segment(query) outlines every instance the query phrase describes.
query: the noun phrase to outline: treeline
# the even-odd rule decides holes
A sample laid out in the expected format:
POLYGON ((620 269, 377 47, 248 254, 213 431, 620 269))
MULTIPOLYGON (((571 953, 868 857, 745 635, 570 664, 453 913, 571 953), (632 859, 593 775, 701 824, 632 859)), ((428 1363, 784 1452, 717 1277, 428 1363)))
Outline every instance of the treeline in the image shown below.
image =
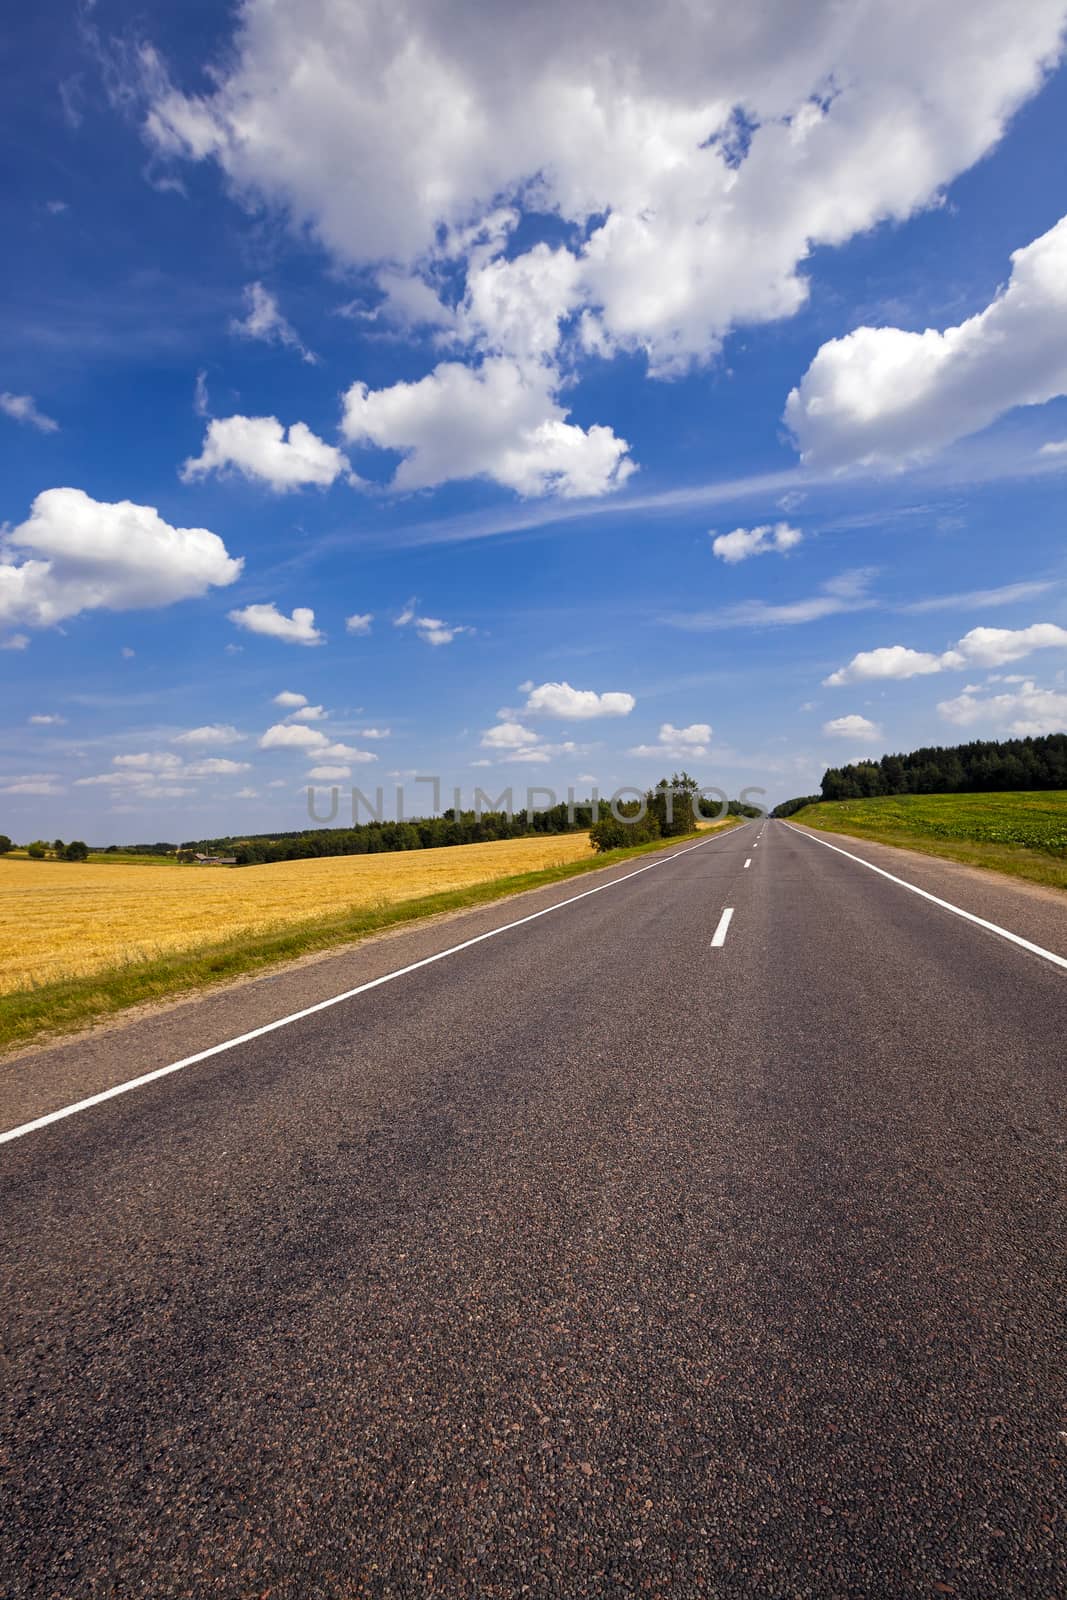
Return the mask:
MULTIPOLYGON (((693 831, 696 782, 685 773, 663 781, 645 797, 643 818, 635 818, 643 803, 620 803, 615 809, 628 819, 622 823, 612 814, 609 801, 577 803, 571 809, 563 802, 541 809, 502 811, 446 810, 442 815, 398 821, 371 821, 349 827, 299 830, 270 835, 230 836, 182 842, 181 854, 232 855, 239 866, 323 857, 356 855, 446 847, 540 835, 589 832, 595 848, 602 851, 661 837, 669 838, 693 831), (676 791, 668 807, 667 789, 676 791)), ((758 809, 730 800, 729 814, 758 815, 758 809)))
POLYGON ((153 843, 143 843, 122 845, 110 844, 103 853, 117 853, 139 855, 164 855, 175 854, 179 847, 175 844, 168 841, 161 841, 153 843))
POLYGON ((908 794, 1056 789, 1067 789, 1067 733, 997 741, 976 741, 952 747, 925 747, 906 754, 885 755, 881 759, 826 770, 821 783, 821 799, 836 800, 908 794))
POLYGON ((789 816, 809 805, 817 803, 823 798, 821 794, 817 794, 793 798, 778 804, 771 812, 771 816, 775 818, 784 818, 789 816))
POLYGON ((323 857, 382 853, 491 842, 533 835, 588 831, 601 815, 608 815, 607 801, 600 801, 595 817, 589 803, 574 805, 572 820, 565 803, 541 810, 517 810, 510 817, 506 811, 456 811, 450 807, 440 816, 398 821, 372 821, 346 828, 326 828, 256 836, 216 838, 182 843, 181 851, 233 855, 238 866, 323 857))

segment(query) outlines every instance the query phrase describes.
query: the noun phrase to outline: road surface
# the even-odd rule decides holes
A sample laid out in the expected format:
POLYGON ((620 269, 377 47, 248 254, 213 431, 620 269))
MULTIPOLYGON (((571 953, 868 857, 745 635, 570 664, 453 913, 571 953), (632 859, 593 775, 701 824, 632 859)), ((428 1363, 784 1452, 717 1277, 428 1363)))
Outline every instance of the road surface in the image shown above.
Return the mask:
POLYGON ((587 1597, 1049 1597, 1064 1594, 1064 1073, 1067 1044, 1067 915, 1055 899, 917 858, 770 823, 747 826, 636 870, 637 862, 424 929, 39 1054, 0 1071, 5 1128, 29 1128, 0 1146, 2 1385, 0 1397, 0 1596, 132 1598, 587 1597), (246 1041, 39 1127, 34 1120, 248 1032, 246 1041), (995 926, 982 926, 864 866, 868 860, 995 926), (268 1032, 255 1030, 351 988, 360 992, 268 1032))

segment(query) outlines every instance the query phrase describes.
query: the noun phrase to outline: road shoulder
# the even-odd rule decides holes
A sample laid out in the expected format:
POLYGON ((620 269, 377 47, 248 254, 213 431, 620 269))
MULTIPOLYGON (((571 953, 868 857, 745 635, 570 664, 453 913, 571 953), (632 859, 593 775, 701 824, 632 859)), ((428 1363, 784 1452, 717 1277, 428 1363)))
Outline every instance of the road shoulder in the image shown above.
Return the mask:
POLYGON ((1067 958, 1067 893, 898 846, 889 846, 826 830, 790 822, 785 825, 869 863, 968 912, 995 924, 1067 958))

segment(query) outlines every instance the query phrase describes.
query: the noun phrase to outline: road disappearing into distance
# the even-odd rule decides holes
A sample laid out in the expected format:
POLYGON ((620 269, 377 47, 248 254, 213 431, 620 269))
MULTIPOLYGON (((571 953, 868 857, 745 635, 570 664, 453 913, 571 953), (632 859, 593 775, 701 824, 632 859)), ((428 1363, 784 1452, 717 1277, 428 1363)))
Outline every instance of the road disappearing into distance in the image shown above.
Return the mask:
POLYGON ((1063 1592, 1064 1352, 1063 1084, 1067 1034, 1067 914, 1055 895, 868 844, 837 845, 781 822, 754 822, 656 856, 419 928, 36 1052, 0 1066, 3 1326, 0 1593, 24 1596, 478 1596, 1051 1596, 1063 1592))

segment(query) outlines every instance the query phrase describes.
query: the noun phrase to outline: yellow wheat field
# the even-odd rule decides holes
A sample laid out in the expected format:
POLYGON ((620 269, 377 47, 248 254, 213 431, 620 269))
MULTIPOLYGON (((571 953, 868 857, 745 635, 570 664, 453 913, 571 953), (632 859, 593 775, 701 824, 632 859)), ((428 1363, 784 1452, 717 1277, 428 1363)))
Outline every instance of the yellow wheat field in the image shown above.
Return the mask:
POLYGON ((345 911, 375 908, 585 858, 593 853, 586 833, 578 833, 417 851, 298 861, 235 869, 66 863, 0 858, 0 995, 63 977, 89 974, 155 955, 214 943, 235 934, 260 932, 345 911))

